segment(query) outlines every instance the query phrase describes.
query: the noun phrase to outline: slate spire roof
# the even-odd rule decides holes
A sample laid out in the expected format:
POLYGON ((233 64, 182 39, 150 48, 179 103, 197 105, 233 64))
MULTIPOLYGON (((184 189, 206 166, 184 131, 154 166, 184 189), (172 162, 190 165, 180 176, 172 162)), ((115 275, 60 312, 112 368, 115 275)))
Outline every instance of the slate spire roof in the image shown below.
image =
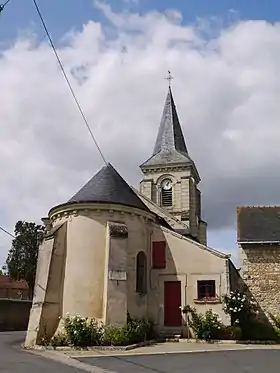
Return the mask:
POLYGON ((62 205, 81 203, 95 203, 118 204, 137 208, 149 212, 151 212, 126 182, 110 163, 105 166, 82 187, 68 202, 62 205))
POLYGON ((108 203, 125 205, 138 208, 144 210, 149 211, 146 206, 110 163, 105 166, 76 193, 67 203, 95 202, 100 203, 108 203))
POLYGON ((158 133, 156 141, 154 148, 152 157, 142 164, 141 167, 164 164, 169 163, 188 163, 192 164, 193 162, 189 155, 185 142, 184 136, 182 130, 179 120, 175 104, 172 93, 171 88, 169 87, 166 99, 158 133))

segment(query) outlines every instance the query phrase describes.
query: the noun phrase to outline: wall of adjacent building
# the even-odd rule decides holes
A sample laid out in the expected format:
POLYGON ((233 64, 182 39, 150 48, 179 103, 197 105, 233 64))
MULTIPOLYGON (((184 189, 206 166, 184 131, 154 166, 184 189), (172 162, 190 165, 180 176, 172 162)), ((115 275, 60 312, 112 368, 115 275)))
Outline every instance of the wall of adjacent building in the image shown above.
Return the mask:
POLYGON ((269 313, 275 316, 279 316, 280 312, 279 303, 280 305, 280 247, 277 245, 246 244, 248 245, 239 245, 239 249, 241 264, 241 268, 240 273, 249 290, 265 314, 269 317, 269 313))
POLYGON ((27 330, 29 315, 32 303, 31 301, 27 300, 4 299, 0 299, 0 332, 7 331, 22 331, 27 330))
POLYGON ((150 280, 151 292, 149 296, 149 312, 158 323, 163 325, 164 317, 163 311, 164 297, 164 281, 181 281, 181 306, 189 305, 196 308, 199 313, 211 309, 219 314, 221 318, 227 324, 229 320, 222 310, 222 296, 230 291, 228 259, 223 256, 219 256, 215 254, 202 245, 196 243, 180 235, 162 227, 153 227, 152 241, 166 241, 166 269, 151 269, 150 274, 150 280), (197 301, 197 281, 201 280, 215 280, 217 301, 197 301))

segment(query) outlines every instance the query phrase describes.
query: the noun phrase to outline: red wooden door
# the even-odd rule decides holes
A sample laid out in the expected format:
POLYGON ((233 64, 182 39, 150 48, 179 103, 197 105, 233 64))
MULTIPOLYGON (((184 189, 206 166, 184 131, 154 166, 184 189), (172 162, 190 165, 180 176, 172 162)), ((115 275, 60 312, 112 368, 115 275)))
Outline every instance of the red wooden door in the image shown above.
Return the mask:
POLYGON ((164 325, 167 326, 174 327, 181 326, 182 320, 180 305, 181 306, 181 281, 168 281, 164 283, 164 325))

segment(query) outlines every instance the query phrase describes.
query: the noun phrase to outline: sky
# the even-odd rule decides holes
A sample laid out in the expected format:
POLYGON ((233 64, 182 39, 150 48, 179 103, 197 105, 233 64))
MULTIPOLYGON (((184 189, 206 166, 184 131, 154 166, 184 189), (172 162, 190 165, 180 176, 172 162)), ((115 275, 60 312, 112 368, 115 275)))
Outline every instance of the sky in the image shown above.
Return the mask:
MULTIPOLYGON (((175 0, 171 2, 166 0, 59 0, 38 0, 43 16, 90 125, 105 156, 131 185, 138 186, 141 176, 139 165, 151 156, 167 91, 167 83, 164 79, 169 68, 175 78, 172 83, 173 93, 188 149, 200 173, 203 216, 208 223, 208 245, 231 255, 238 265, 238 253, 236 241, 236 206, 241 205, 279 205, 280 176, 277 171, 280 160, 279 144, 280 94, 280 10, 276 0, 227 0, 175 0)), ((41 26, 32 1, 11 0, 0 16, 0 96, 1 100, 0 121, 0 162, 1 182, 0 205, 0 225, 12 233, 17 220, 40 221, 54 205, 65 202, 92 176, 103 166, 102 160, 81 119, 61 74, 41 26)), ((10 237, 0 231, 0 264, 4 263, 11 243, 10 237)))

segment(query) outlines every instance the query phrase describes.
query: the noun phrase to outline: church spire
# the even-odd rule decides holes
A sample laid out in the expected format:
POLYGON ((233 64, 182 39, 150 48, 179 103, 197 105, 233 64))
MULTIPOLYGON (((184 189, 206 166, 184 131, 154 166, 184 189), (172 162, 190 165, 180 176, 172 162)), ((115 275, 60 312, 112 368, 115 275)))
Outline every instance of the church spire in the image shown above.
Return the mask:
POLYGON ((162 116, 160 124, 159 130, 154 148, 153 155, 157 154, 158 152, 175 150, 182 153, 188 157, 188 152, 186 146, 183 133, 181 127, 178 116, 171 89, 171 87, 169 86, 167 95, 162 116))
POLYGON ((172 78, 170 72, 168 78, 169 84, 168 91, 164 106, 159 129, 154 148, 152 157, 145 162, 141 167, 156 165, 162 165, 178 163, 191 164, 193 162, 188 153, 184 137, 177 113, 176 106, 174 101, 170 84, 172 78))

